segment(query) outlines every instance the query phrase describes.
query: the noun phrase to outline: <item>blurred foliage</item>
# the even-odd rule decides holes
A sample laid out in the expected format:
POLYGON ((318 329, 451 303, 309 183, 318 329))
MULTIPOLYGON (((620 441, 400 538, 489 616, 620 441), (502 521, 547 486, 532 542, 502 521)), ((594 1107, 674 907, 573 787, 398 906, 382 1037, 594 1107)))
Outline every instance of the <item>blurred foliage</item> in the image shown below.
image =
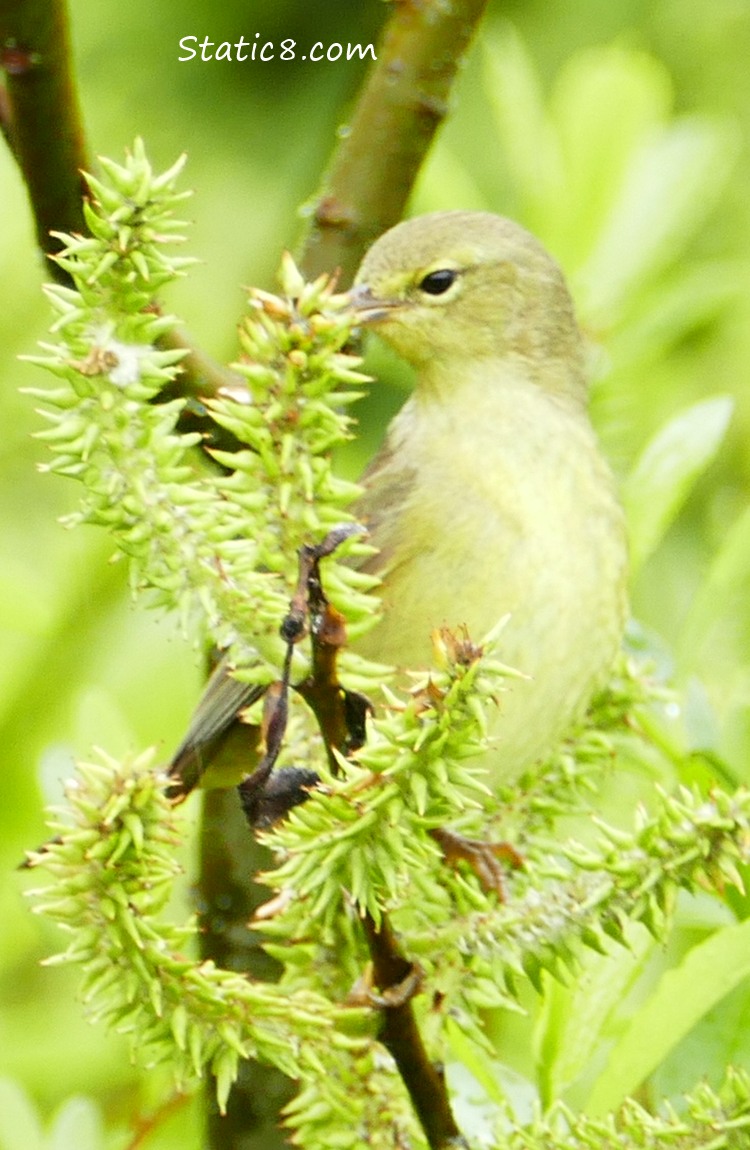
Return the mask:
MULTIPOLYGON (((650 646, 679 680, 685 704, 662 735, 684 775, 686 749, 693 777, 705 783, 719 758, 738 779, 750 776, 750 611, 748 607, 750 411, 745 375, 750 356, 749 273, 750 6, 742 0, 563 1, 515 0, 494 7, 456 91, 454 110, 416 188, 412 208, 485 207, 518 217, 540 235, 569 273, 592 345, 596 417, 610 456, 632 487, 643 481, 633 505, 655 515, 666 534, 652 550, 645 525, 632 601, 650 646), (677 480, 688 435, 706 469, 654 508, 664 467, 677 480)), ((28 439, 39 420, 16 388, 37 382, 33 368, 15 362, 47 329, 40 267, 22 188, 7 151, 0 154, 2 301, 0 320, 6 412, 0 458, 2 491, 0 723, 5 800, 1 806, 0 1072, 24 1083, 45 1116, 38 1120, 17 1087, 7 1086, 0 1110, 17 1113, 26 1146, 125 1146, 134 1115, 150 1115, 163 1103, 164 1080, 132 1071, 121 1042, 86 1027, 64 975, 38 969, 38 958, 58 947, 49 927, 29 918, 12 871, 27 847, 42 839, 42 799, 56 799, 73 757, 100 743, 116 755, 153 743, 166 752, 178 741, 201 678, 194 654, 173 625, 130 605, 122 570, 105 562, 112 546, 95 532, 64 533, 54 521, 74 504, 73 486, 34 474, 41 447, 28 439), (65 1099, 80 1092, 96 1097, 109 1133, 102 1135, 96 1106, 65 1099)), ((168 302, 210 352, 232 358, 243 283, 271 284, 280 250, 300 235, 299 207, 309 199, 364 71, 360 63, 177 63, 179 37, 296 39, 302 43, 373 39, 385 13, 377 0, 344 9, 268 0, 254 6, 162 3, 157 11, 142 0, 115 12, 99 0, 71 6, 83 104, 93 150, 117 157, 138 132, 159 168, 186 149, 195 225, 189 247, 206 265, 172 293, 168 302)), ((634 929, 630 950, 587 956, 572 987, 550 983, 542 999, 529 997, 527 1017, 502 1015, 494 1024, 500 1074, 521 1114, 535 1092, 594 1108, 614 1101, 597 1082, 607 1061, 626 1066, 628 1051, 668 1035, 641 1102, 677 1096, 704 1075, 716 1086, 728 1061, 750 1067, 746 1024, 750 1000, 744 981, 691 1009, 692 990, 708 981, 749 906, 739 894, 721 905, 705 896, 686 899, 666 950, 634 929)), ((404 382, 391 364, 392 386, 380 383, 360 409, 364 434, 351 471, 371 452, 404 382)), ((185 1105, 149 1132, 149 1147, 198 1146, 194 1106, 185 1105)), ((613 779, 608 805, 624 817, 654 779, 613 779)), ((470 1115, 478 1088, 471 1080, 462 1087, 470 1115)), ((0 1146, 16 1150, 4 1124, 0 1146)))

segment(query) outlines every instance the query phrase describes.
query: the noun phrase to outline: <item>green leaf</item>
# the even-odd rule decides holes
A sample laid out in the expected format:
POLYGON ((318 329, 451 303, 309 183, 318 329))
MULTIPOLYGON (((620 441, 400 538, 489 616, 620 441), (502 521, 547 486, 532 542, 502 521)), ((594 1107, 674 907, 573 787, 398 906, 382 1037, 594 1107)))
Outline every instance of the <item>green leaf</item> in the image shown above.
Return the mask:
POLYGON ((680 121, 647 140, 632 161, 590 259, 578 276, 587 302, 584 308, 589 322, 606 326, 622 309, 624 302, 673 262, 713 207, 729 173, 736 151, 734 135, 725 125, 695 118, 680 121))
POLYGON ((733 410, 733 400, 727 396, 717 396, 695 404, 677 415, 649 441, 624 484, 622 496, 629 523, 632 572, 637 572, 659 543, 687 497, 692 486, 717 453, 733 410))
POLYGON ((644 370, 644 363, 656 363, 691 332, 714 323, 723 312, 744 294, 745 265, 734 259, 699 260, 689 264, 683 261, 649 290, 641 293, 637 308, 628 310, 628 320, 607 339, 607 350, 618 373, 630 373, 630 378, 637 378, 644 370))
POLYGON ((750 974, 750 920, 718 932, 690 951, 680 966, 666 972, 654 993, 632 1020, 626 1032, 611 1052, 585 1108, 589 1114, 600 1115, 620 1105, 623 1099, 633 1093, 706 1012, 750 974))
POLYGON ((550 225, 557 230, 563 222, 567 225, 568 236, 558 238, 555 230, 555 252, 570 272, 586 257, 614 203, 636 152, 647 137, 665 121, 672 101, 672 84, 666 68, 652 56, 615 44, 585 49, 572 55, 560 74, 552 94, 551 110, 563 151, 566 191, 563 204, 549 203, 550 225), (617 109, 617 130, 613 131, 613 109, 617 109))
POLYGON ((10 1079, 0 1079, 0 1150, 43 1150, 43 1136, 40 1122, 32 1104, 20 1086, 10 1079))
POLYGON ((707 1012, 699 1022, 674 1049, 653 1075, 651 1086, 655 1097, 678 1097, 693 1089, 696 1082, 707 1081, 715 1086, 719 1085, 728 1066, 746 1069, 750 1066, 750 984, 744 979, 738 986, 707 1012))
POLYGON ((100 1113, 98 1108, 93 1101, 85 1097, 74 1097, 67 1100, 56 1113, 47 1141, 45 1150, 100 1150, 104 1145, 104 1132, 100 1113))
POLYGON ((606 1027, 613 1010, 621 1003, 644 968, 657 943, 644 928, 634 927, 627 932, 627 947, 611 947, 608 954, 585 953, 578 957, 583 969, 568 988, 552 978, 545 978, 544 1005, 535 1030, 534 1041, 537 1065, 537 1073, 543 1105, 549 1105, 558 1098, 583 1074, 606 1039, 606 1027))
POLYGON ((746 623, 746 606, 750 589, 750 506, 739 517, 727 533, 695 598, 685 622, 680 645, 683 658, 698 669, 701 665, 707 644, 719 638, 723 647, 727 628, 737 631, 746 623))
POLYGON ((484 73, 488 102, 499 138, 498 142, 505 164, 519 191, 526 221, 535 230, 544 230, 544 223, 549 217, 549 203, 558 202, 563 189, 559 145, 547 113, 538 75, 526 46, 514 29, 507 25, 507 31, 500 41, 484 43, 484 73))
POLYGON ((453 1054, 482 1086, 488 1097, 498 1104, 502 1103, 505 1096, 496 1072, 497 1065, 487 1058, 487 1051, 471 1040, 464 1030, 450 1017, 446 1020, 445 1033, 450 1049, 453 1054))

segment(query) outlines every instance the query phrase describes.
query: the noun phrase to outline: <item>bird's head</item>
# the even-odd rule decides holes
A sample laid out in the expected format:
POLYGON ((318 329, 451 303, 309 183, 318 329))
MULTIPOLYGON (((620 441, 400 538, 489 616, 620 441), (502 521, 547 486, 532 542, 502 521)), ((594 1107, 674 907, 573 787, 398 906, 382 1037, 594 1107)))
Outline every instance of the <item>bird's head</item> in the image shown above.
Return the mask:
POLYGON ((419 370, 438 361, 449 371, 451 364, 472 359, 520 357, 534 365, 568 361, 580 375, 581 342, 568 289, 557 265, 537 240, 518 224, 490 213, 453 211, 425 215, 400 223, 378 239, 363 259, 351 293, 352 304, 361 324, 370 326, 406 360, 419 370))

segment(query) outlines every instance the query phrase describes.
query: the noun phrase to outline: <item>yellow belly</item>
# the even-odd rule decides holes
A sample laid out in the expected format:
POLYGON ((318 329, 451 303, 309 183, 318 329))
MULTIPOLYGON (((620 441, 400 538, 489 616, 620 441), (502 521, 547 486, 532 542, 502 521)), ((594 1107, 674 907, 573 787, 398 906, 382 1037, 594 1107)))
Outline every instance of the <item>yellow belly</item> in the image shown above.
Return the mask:
MULTIPOLYGON (((411 479, 395 480, 388 463, 375 470, 362 509, 374 518, 373 542, 381 548, 383 620, 356 644, 357 651, 378 661, 411 668, 430 666, 431 632, 439 626, 466 627, 477 642, 507 613, 510 617, 499 641, 498 657, 530 677, 526 680, 510 680, 499 701, 492 756, 501 774, 519 770, 549 749, 602 683, 617 653, 624 625, 626 556, 623 518, 608 471, 587 421, 525 390, 503 397, 503 410, 467 429, 464 410, 461 439, 471 444, 470 454, 457 453, 454 421, 449 414, 424 429, 407 406, 392 433, 408 441, 411 479), (378 506, 379 493, 401 492, 403 504, 387 510, 378 506)), ((393 453, 402 466, 403 451, 393 453)))

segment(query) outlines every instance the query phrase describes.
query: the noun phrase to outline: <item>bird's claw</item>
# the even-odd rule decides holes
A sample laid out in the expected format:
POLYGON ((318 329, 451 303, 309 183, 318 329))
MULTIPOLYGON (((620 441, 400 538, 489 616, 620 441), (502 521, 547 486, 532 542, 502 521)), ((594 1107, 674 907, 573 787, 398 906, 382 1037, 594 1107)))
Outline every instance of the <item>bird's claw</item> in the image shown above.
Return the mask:
POLYGON ((454 867, 459 861, 467 862, 474 872, 486 892, 494 891, 501 901, 505 901, 505 873, 507 869, 521 869, 524 865, 524 859, 509 842, 490 843, 480 840, 468 838, 446 828, 435 828, 429 833, 440 846, 446 862, 454 867))

